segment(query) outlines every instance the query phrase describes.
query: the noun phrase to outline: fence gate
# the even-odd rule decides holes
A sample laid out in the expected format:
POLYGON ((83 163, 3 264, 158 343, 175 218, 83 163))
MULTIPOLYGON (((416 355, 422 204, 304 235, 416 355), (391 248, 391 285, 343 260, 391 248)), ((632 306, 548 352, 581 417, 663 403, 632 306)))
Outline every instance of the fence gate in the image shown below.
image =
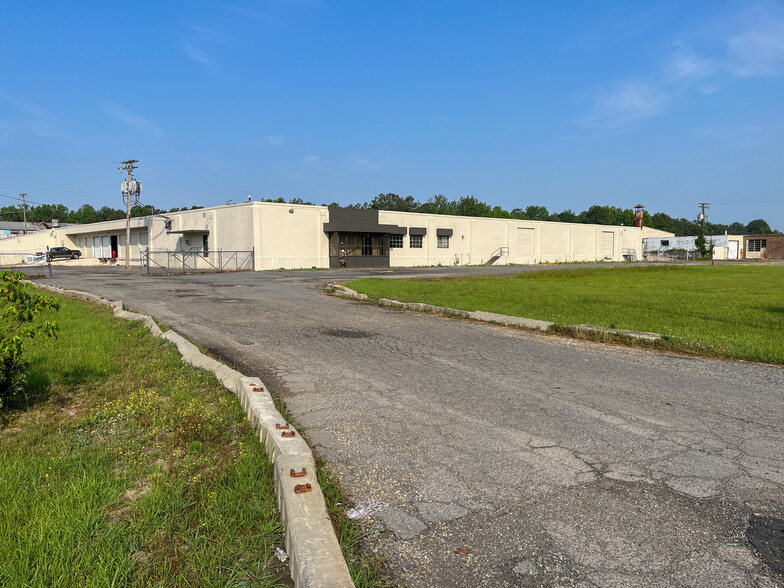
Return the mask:
POLYGON ((201 250, 180 251, 172 250, 147 250, 141 252, 141 263, 142 271, 148 275, 164 275, 234 271, 250 271, 254 269, 254 250, 246 251, 226 251, 222 250, 205 252, 201 250))

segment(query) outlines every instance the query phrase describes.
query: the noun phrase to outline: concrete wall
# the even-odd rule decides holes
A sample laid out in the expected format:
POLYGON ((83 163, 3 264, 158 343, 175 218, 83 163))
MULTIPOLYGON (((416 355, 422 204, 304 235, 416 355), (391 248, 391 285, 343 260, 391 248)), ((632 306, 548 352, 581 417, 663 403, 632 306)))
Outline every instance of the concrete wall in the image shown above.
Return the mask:
POLYGON ((285 268, 329 268, 328 236, 323 229, 324 223, 329 222, 328 207, 272 203, 253 203, 254 233, 254 240, 256 255, 256 270, 263 270, 285 268))
POLYGON ((452 216, 379 211, 379 223, 408 227, 426 227, 428 233, 423 239, 423 249, 411 249, 409 236, 404 237, 403 249, 394 248, 390 250, 390 265, 395 266, 484 264, 501 247, 508 248, 508 253, 496 261, 497 265, 513 263, 518 264, 604 260, 623 261, 625 252, 633 251, 637 259, 641 259, 643 235, 671 235, 665 232, 646 228, 642 230, 632 227, 593 225, 536 221, 452 216), (437 229, 453 229, 448 249, 437 248, 437 229))

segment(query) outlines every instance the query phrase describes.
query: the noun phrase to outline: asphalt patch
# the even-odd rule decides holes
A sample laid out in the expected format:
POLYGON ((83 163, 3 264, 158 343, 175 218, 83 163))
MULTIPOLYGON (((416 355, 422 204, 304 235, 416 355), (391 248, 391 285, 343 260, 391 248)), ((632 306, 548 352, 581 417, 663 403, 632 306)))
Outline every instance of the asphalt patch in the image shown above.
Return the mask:
POLYGON ((338 329, 327 329, 322 332, 329 336, 335 337, 346 338, 353 338, 357 339, 362 338, 368 338, 373 336, 373 333, 368 332, 360 330, 338 329))
POLYGON ((776 573, 784 575, 784 521, 773 517, 759 516, 753 515, 749 520, 749 525, 746 531, 746 537, 758 553, 763 561, 776 573))

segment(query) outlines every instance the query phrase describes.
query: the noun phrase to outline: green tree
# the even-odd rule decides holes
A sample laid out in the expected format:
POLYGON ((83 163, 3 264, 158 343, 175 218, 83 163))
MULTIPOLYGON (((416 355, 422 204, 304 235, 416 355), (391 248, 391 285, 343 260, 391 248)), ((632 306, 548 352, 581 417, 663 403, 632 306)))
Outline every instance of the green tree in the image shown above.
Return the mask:
POLYGON ((593 205, 586 211, 580 214, 581 221, 589 224, 610 225, 618 224, 616 217, 616 212, 612 207, 606 206, 593 205))
POLYGON ((410 195, 404 198, 394 193, 378 194, 369 204, 369 208, 377 210, 396 211, 405 212, 414 212, 418 210, 421 205, 410 195))
POLYGON ((71 219, 75 222, 82 224, 86 224, 98 222, 102 219, 94 207, 88 204, 84 204, 76 211, 71 214, 71 219))
POLYGON ((101 221, 118 220, 126 218, 126 212, 118 209, 114 209, 108 206, 104 206, 97 211, 101 221))
POLYGON ((756 219, 749 222, 746 227, 747 234, 772 234, 773 232, 767 222, 763 219, 756 219))
POLYGON ((450 200, 442 194, 436 194, 430 198, 420 206, 419 212, 430 214, 448 214, 452 215, 457 214, 455 202, 450 200))
POLYGON ((564 209, 561 213, 557 213, 561 222, 568 222, 573 223, 578 222, 578 215, 574 213, 571 209, 564 209))
POLYGON ((27 217, 28 221, 49 223, 54 219, 55 219, 65 222, 71 214, 69 208, 62 204, 40 204, 42 205, 31 207, 28 210, 27 217))
POLYGON ((472 195, 468 195, 460 198, 455 204, 455 214, 462 216, 487 217, 491 216, 491 209, 489 205, 479 200, 472 195))
POLYGON ((549 219, 549 213, 546 207, 542 206, 533 205, 529 205, 525 210, 525 214, 528 219, 532 220, 536 220, 545 221, 549 219))
POLYGON ((701 258, 704 258, 708 256, 708 248, 705 236, 701 234, 697 236, 695 241, 695 245, 699 253, 701 258))
POLYGON ((0 408, 7 406, 7 402, 23 391, 26 380, 26 363, 23 356, 25 343, 38 337, 54 337, 58 325, 52 320, 40 320, 46 310, 59 310, 60 302, 56 297, 47 296, 41 293, 30 284, 21 281, 26 278, 25 273, 6 270, 0 273, 0 309, 2 313, 0 320, 0 408))
POLYGON ((19 207, 12 205, 8 206, 3 206, 0 210, 0 221, 23 221, 23 211, 20 205, 19 207))

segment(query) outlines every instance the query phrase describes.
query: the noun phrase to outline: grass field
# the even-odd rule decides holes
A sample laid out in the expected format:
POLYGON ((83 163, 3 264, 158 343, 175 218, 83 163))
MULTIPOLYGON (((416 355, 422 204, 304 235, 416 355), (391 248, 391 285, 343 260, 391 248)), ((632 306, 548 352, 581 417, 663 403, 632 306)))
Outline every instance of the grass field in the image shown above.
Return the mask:
POLYGON ((662 333, 666 339, 657 345, 672 349, 709 355, 784 364, 784 265, 724 265, 666 266, 561 269, 529 272, 509 277, 473 277, 456 279, 410 280, 368 278, 350 282, 346 285, 375 299, 386 297, 408 302, 414 301, 470 311, 481 310, 554 322, 558 325, 589 324, 662 333))
MULTIPOLYGON (((60 324, 58 339, 36 343, 30 353, 29 394, 23 405, 1 413, 4 425, 0 433, 0 586, 291 586, 286 563, 279 562, 274 549, 283 546, 283 527, 277 511, 272 469, 255 433, 251 430, 235 397, 222 387, 212 375, 182 363, 176 350, 164 340, 152 338, 140 324, 115 319, 105 308, 65 297, 56 319, 60 324)), ((384 585, 378 557, 370 557, 358 548, 363 532, 341 515, 337 501, 345 499, 327 471, 320 474, 330 511, 337 522, 345 554, 358 586, 384 585)))

